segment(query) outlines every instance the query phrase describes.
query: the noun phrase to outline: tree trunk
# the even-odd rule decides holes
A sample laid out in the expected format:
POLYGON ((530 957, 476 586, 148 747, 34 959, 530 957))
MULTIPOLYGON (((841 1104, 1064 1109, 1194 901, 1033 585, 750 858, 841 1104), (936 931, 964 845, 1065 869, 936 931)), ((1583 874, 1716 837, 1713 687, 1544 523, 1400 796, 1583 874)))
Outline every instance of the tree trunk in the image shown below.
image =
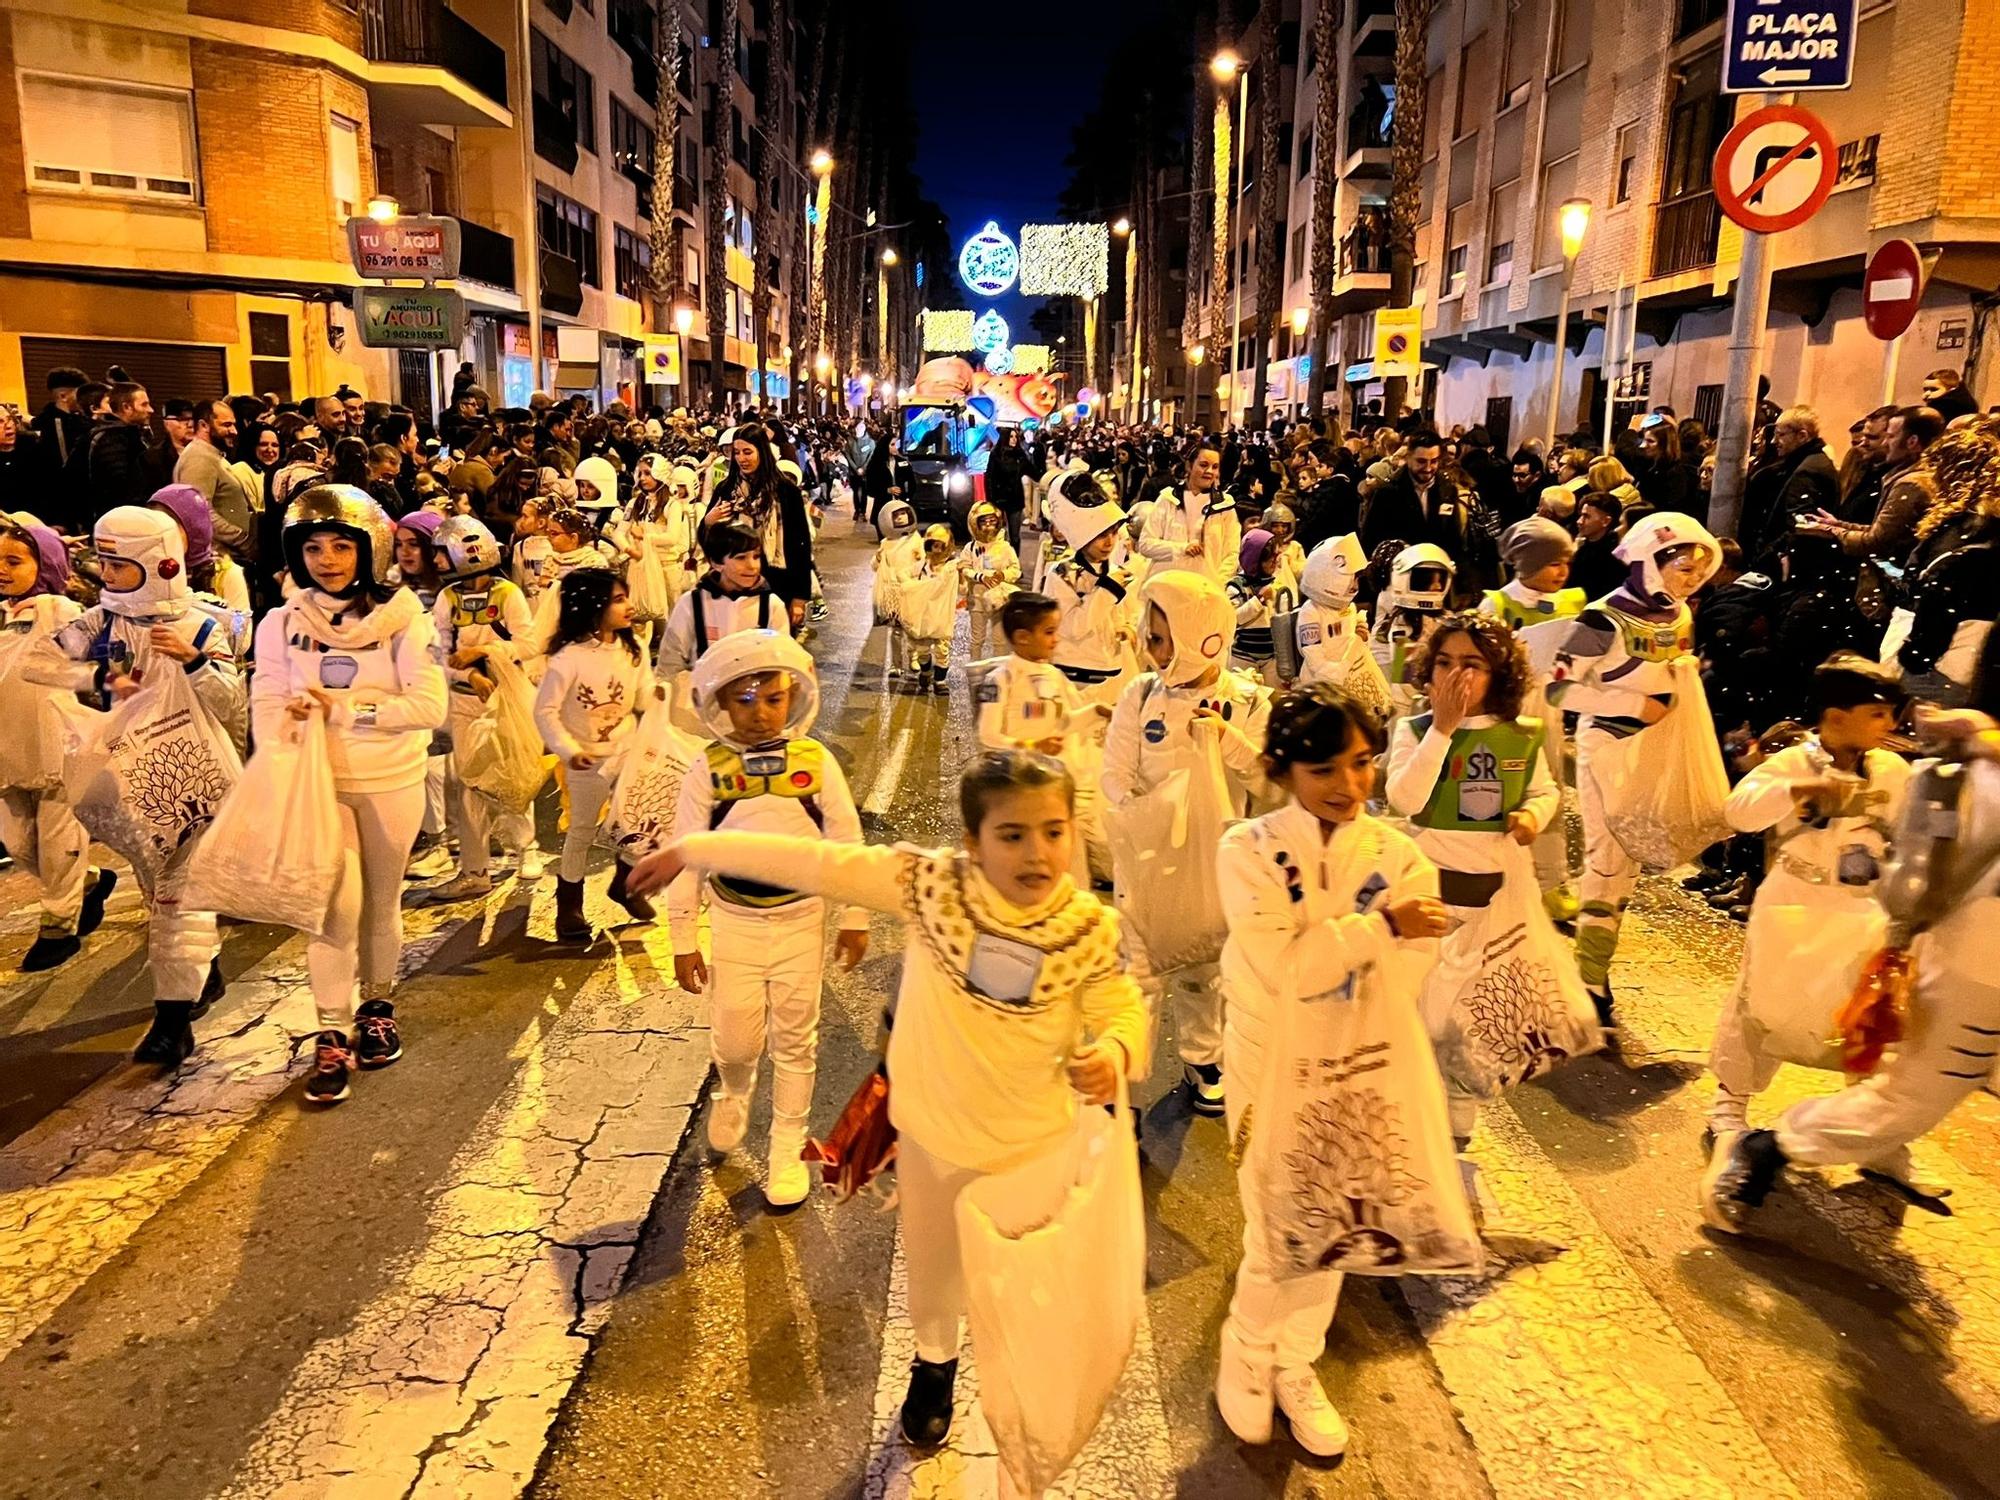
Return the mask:
POLYGON ((1282 104, 1278 31, 1282 7, 1266 0, 1257 66, 1264 86, 1259 113, 1256 230, 1256 335, 1252 355, 1254 370, 1249 424, 1254 431, 1267 428, 1268 339, 1273 336, 1281 311, 1281 247, 1277 242, 1277 220, 1281 189, 1288 186, 1279 165, 1279 117, 1282 104))
POLYGON ((1313 43, 1319 75, 1315 112, 1313 180, 1311 206, 1310 330, 1311 368, 1307 406, 1316 417, 1323 413, 1327 381, 1329 312, 1337 261, 1337 199, 1340 131, 1339 108, 1340 41, 1344 18, 1341 0, 1318 0, 1314 22, 1313 43))
POLYGON ((769 327, 774 291, 766 268, 774 252, 777 218, 772 199, 772 184, 777 180, 781 153, 775 134, 790 117, 782 99, 784 40, 787 30, 785 0, 769 0, 766 54, 759 127, 753 135, 752 159, 758 199, 753 218, 753 342, 752 388, 757 392, 760 405, 769 405, 767 385, 769 327))
POLYGON ((735 59, 739 34, 740 0, 724 0, 722 29, 715 49, 718 67, 711 112, 712 147, 710 151, 707 190, 706 286, 710 350, 711 410, 720 413, 725 409, 728 287, 724 202, 728 192, 728 165, 731 159, 733 92, 736 78, 735 59))
POLYGON ((656 90, 649 245, 651 256, 649 283, 652 305, 652 330, 657 334, 672 330, 672 305, 680 284, 678 221, 675 216, 674 194, 677 166, 679 110, 677 84, 683 44, 679 12, 673 11, 659 59, 659 82, 656 90))
MULTIPOLYGON (((809 378, 812 356, 810 343, 811 281, 809 228, 802 203, 795 216, 792 291, 788 334, 792 350, 788 371, 794 412, 808 412, 812 409, 802 379, 802 370, 809 378)), ((807 73, 804 115, 806 138, 796 144, 807 158, 819 140, 818 125, 822 79, 825 66, 829 4, 821 0, 815 15, 810 67, 807 73)), ((809 200, 814 192, 813 178, 806 176, 804 190, 809 200)))
MULTIPOLYGON (((1409 307, 1414 291, 1415 243, 1427 100, 1427 34, 1438 0, 1396 0, 1395 97, 1392 143, 1392 180, 1389 214, 1391 288, 1389 306, 1409 307)), ((1384 381, 1383 415, 1391 424, 1401 415, 1407 399, 1407 379, 1399 376, 1384 381)))
MULTIPOLYGON (((1212 190, 1208 180, 1212 167, 1212 108, 1199 87, 1193 90, 1193 115, 1186 171, 1188 195, 1188 243, 1185 284, 1186 294, 1180 334, 1184 351, 1204 341, 1201 322, 1203 279, 1197 271, 1212 254, 1210 224, 1212 190)), ((1199 420, 1199 365, 1191 365, 1188 374, 1188 411, 1184 420, 1191 425, 1199 420)), ((1197 24, 1196 57, 1207 56, 1207 45, 1212 39, 1212 25, 1197 24)))

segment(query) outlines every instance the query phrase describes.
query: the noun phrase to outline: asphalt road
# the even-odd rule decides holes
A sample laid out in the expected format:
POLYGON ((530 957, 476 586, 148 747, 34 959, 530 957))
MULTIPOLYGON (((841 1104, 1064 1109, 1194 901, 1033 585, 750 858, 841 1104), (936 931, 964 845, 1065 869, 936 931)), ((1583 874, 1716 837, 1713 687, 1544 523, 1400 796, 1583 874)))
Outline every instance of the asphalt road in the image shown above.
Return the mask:
MULTIPOLYGON (((624 927, 583 955, 548 948, 554 883, 410 915, 400 1005, 408 1056, 328 1113, 299 1102, 312 1021, 300 938, 261 927, 226 928, 227 998, 203 1024, 199 1063, 167 1081, 123 1062, 148 1012, 142 918, 123 889, 100 936, 54 977, 10 973, 34 932, 26 878, 0 883, 0 1497, 376 1497, 983 1496, 998 1493, 990 1436, 968 1400, 948 1450, 919 1460, 888 1434, 910 1356, 895 1219, 865 1201, 769 1215, 759 1185, 768 1106, 759 1098, 746 1155, 716 1164, 704 1150, 705 1004, 674 989, 664 930, 624 927)), ((1965 1496, 2000 1490, 2000 1101, 1978 1096, 1917 1150, 1926 1174, 1953 1187, 1954 1218, 1909 1214, 1845 1173, 1803 1177, 1741 1242, 1704 1232, 1695 1213, 1708 1029, 1740 955, 1734 927, 1652 882, 1632 915, 1616 979, 1628 1028, 1623 1058, 1588 1058, 1486 1112, 1475 1148, 1505 1214, 1495 1273, 1484 1281, 1348 1281, 1321 1373, 1355 1433, 1347 1459, 1322 1465, 1288 1444, 1242 1448, 1220 1426, 1208 1391, 1242 1225, 1219 1122, 1191 1118, 1168 1060, 1142 1094, 1150 1256, 1146 1330, 1102 1432, 1058 1492, 1078 1496, 1965 1496)), ((880 632, 868 632, 868 547, 836 516, 825 533, 822 733, 846 765, 872 839, 952 839, 950 782, 971 741, 969 702, 886 693, 880 632)), ((826 1129, 872 1057, 878 1012, 900 964, 898 929, 878 918, 868 962, 829 981, 814 1126, 826 1129)), ((1788 1068, 1761 1110, 1837 1082, 1788 1068)))

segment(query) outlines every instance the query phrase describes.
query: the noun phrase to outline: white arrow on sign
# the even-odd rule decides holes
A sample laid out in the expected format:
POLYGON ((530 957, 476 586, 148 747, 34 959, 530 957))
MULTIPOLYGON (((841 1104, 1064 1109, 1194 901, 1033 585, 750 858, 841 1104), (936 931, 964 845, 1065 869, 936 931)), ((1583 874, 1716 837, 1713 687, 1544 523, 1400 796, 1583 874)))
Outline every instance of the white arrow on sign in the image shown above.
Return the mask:
POLYGON ((1804 82, 1809 81, 1813 75, 1809 69, 1786 69, 1768 68, 1759 76, 1761 82, 1767 85, 1804 82))

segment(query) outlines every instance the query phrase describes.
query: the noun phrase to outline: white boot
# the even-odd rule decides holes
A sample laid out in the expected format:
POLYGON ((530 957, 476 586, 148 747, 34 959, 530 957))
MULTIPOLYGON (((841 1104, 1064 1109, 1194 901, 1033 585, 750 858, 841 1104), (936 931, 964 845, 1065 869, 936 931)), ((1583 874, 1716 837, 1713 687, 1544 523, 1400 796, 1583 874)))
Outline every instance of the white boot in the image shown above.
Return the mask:
POLYGON ((1271 1354, 1250 1350, 1226 1323, 1221 1336, 1215 1395, 1218 1408, 1227 1427, 1241 1442, 1258 1445, 1269 1443, 1273 1434, 1274 1402, 1271 1354))
POLYGON ((790 1208, 802 1202, 809 1196, 811 1188, 811 1170, 802 1155, 806 1140, 806 1121, 804 1117, 774 1116, 770 1142, 769 1169, 766 1191, 767 1202, 774 1208, 790 1208))
POLYGON ((718 1091, 712 1099, 707 1127, 708 1141, 711 1151, 719 1155, 726 1154, 740 1146, 747 1130, 749 1102, 747 1097, 718 1091))
POLYGON ((1349 1435, 1345 1423, 1325 1392, 1315 1371, 1308 1366, 1278 1372, 1275 1381, 1277 1406, 1285 1415, 1291 1427, 1294 1440, 1309 1453, 1319 1457, 1333 1457, 1342 1454, 1348 1445, 1349 1435))

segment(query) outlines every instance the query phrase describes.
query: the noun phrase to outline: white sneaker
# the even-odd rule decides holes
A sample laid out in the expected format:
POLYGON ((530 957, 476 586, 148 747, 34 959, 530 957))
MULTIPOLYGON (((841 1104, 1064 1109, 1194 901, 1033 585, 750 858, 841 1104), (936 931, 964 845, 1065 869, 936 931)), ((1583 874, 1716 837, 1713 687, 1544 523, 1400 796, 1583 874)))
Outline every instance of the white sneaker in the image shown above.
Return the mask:
POLYGON ((766 1194, 767 1201, 773 1208, 789 1208, 801 1203, 811 1194, 811 1168, 803 1159, 804 1139, 802 1131, 774 1129, 771 1141, 766 1194))
POLYGON ((519 879, 524 882, 533 883, 543 878, 546 868, 545 857, 538 847, 531 846, 521 852, 517 873, 519 879))
POLYGON ((1274 1402, 1270 1364, 1253 1356, 1226 1324, 1221 1337, 1215 1395, 1219 1412, 1232 1434, 1243 1443, 1258 1445, 1269 1443, 1273 1434, 1274 1402))
POLYGON ((444 904, 482 898, 490 894, 493 889, 490 874, 461 874, 453 880, 441 886, 430 888, 422 893, 427 904, 444 904))
POLYGON ((1294 1440, 1309 1453, 1319 1457, 1333 1457, 1344 1453, 1349 1441, 1348 1428, 1327 1396, 1315 1372, 1309 1367, 1278 1372, 1275 1380, 1277 1405, 1289 1422, 1294 1440))
POLYGON ((712 1100, 707 1128, 707 1133, 710 1149, 717 1154, 726 1154, 740 1146, 747 1129, 748 1117, 748 1099, 721 1093, 717 1093, 712 1100))
POLYGON ((456 865, 455 855, 440 840, 411 859, 406 868, 407 877, 413 879, 432 879, 449 873, 456 865))

